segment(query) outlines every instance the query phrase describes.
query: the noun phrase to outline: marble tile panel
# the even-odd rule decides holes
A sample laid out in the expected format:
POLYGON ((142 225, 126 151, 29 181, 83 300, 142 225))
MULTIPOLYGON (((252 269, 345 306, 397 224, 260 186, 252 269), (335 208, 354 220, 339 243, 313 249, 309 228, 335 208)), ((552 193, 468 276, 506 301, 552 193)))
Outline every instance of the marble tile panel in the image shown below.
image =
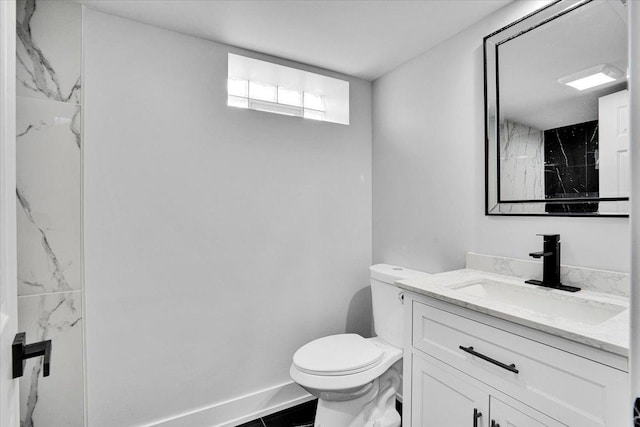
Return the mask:
POLYGON ((18 295, 28 295, 81 289, 81 199, 80 140, 80 106, 72 104, 46 101, 32 98, 17 97, 17 216, 18 258, 18 295))
POLYGON ((48 339, 52 339, 52 349, 50 375, 45 378, 42 374, 42 358, 31 359, 26 362, 24 375, 20 381, 21 427, 52 427, 56 426, 79 427, 84 426, 83 349, 81 291, 18 297, 18 319, 19 331, 26 332, 27 344, 48 339))
MULTIPOLYGON (((584 197, 599 197, 599 172, 596 157, 598 151, 599 127, 598 121, 596 120, 544 131, 544 142, 545 196, 549 198, 584 197)), ((546 212, 579 213, 590 213, 598 211, 599 206, 597 202, 583 203, 547 204, 546 212)))
POLYGON ((79 2, 71 1, 31 0, 17 0, 17 61, 16 68, 17 95, 63 102, 80 103, 81 77, 81 6, 79 2))
POLYGON ((539 200, 544 199, 545 190, 544 171, 544 146, 543 133, 539 130, 522 124, 506 121, 501 126, 500 132, 501 136, 500 151, 500 195, 502 200, 539 200))
POLYGON ((503 203, 499 205, 498 210, 499 213, 510 213, 508 214, 523 213, 530 214, 545 213, 545 203, 540 202, 538 203, 503 203))
POLYGON ((544 131, 545 195, 550 198, 565 197, 598 196, 598 171, 595 159, 595 153, 598 148, 598 120, 544 131))

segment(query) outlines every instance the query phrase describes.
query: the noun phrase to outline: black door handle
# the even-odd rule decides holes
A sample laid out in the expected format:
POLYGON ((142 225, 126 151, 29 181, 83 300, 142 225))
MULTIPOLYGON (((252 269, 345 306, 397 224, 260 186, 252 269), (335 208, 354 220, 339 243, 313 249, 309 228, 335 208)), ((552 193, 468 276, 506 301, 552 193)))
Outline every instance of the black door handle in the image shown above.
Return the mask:
POLYGON ((474 350, 472 346, 467 347, 459 346, 459 350, 460 349, 470 354, 471 354, 500 367, 507 370, 517 374, 519 373, 519 371, 514 364, 508 365, 478 352, 474 350))
POLYGON ((482 418, 482 413, 477 410, 479 409, 475 408, 474 407, 473 423, 473 427, 478 427, 478 420, 481 416, 482 418))
POLYGON ((495 420, 491 420, 491 427, 500 427, 500 426, 495 420))
POLYGON ((12 346, 12 356, 13 378, 17 378, 22 376, 24 372, 24 365, 26 360, 33 357, 43 356, 43 377, 49 376, 50 372, 50 364, 52 347, 51 340, 43 341, 27 345, 26 342, 26 334, 23 332, 16 334, 12 346))

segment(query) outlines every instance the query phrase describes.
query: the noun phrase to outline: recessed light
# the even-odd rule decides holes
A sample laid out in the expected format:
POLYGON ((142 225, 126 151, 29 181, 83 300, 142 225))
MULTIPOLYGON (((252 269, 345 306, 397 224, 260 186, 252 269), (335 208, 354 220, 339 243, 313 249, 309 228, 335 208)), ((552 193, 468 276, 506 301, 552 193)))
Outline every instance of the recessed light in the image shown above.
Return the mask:
POLYGON ((622 71, 608 64, 603 64, 586 69, 558 79, 558 83, 570 86, 581 91, 616 81, 624 75, 622 71))

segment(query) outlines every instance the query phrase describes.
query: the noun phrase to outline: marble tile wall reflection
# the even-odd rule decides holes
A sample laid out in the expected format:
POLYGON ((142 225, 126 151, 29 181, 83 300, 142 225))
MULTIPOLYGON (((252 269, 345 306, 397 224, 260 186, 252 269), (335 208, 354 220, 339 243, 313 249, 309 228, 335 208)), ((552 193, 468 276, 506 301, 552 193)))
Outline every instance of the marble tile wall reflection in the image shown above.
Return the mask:
POLYGON ((51 375, 43 379, 40 360, 30 360, 20 384, 21 402, 21 427, 56 426, 84 426, 83 345, 81 222, 81 97, 81 6, 74 1, 18 0, 17 5, 17 190, 19 329, 27 333, 27 342, 52 339, 51 375))
POLYGON ((545 213, 545 203, 502 203, 498 208, 498 213, 513 214, 519 213, 526 214, 540 214, 545 213))
POLYGON ((562 127, 544 131, 545 187, 545 193, 548 198, 573 197, 579 197, 584 194, 594 197, 598 197, 599 189, 599 174, 597 162, 598 140, 598 120, 562 127))
MULTIPOLYGON (((594 121, 580 123, 544 131, 545 185, 545 197, 550 198, 585 197, 599 197, 599 176, 598 163, 599 121, 594 121)), ((565 212, 585 213, 598 212, 599 202, 586 202, 584 203, 562 204, 549 204, 546 208, 547 212, 565 212)))
POLYGON ((525 125, 505 120, 500 129, 501 142, 500 147, 500 188, 501 200, 523 200, 544 199, 544 143, 542 131, 525 125))

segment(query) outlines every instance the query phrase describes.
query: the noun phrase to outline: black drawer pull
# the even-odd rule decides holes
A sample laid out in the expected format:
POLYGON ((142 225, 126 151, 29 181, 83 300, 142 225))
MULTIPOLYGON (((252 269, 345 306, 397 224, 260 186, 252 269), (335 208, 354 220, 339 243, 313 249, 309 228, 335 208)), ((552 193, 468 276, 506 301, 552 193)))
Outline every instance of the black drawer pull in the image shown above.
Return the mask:
POLYGON ((467 347, 459 346, 459 350, 460 349, 466 352, 482 359, 500 367, 504 369, 512 372, 518 374, 519 371, 514 364, 507 365, 494 359, 482 354, 475 351, 472 346, 467 347))

